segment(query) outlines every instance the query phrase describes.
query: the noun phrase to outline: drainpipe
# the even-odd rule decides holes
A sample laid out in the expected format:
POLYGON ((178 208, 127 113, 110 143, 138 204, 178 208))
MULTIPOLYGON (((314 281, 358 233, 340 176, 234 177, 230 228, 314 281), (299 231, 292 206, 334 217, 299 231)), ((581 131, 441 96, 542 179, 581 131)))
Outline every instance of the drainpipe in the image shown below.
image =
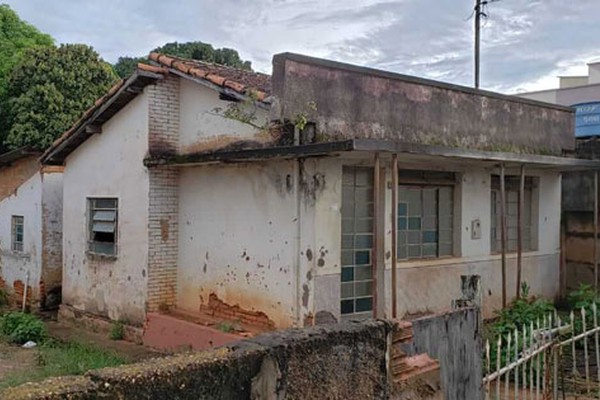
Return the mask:
POLYGON ((520 177, 519 196, 517 228, 517 266, 516 289, 516 299, 520 298, 520 292, 522 273, 522 260, 523 238, 523 233, 524 203, 524 191, 525 171, 525 167, 523 164, 521 167, 520 177))
POLYGON ((398 158, 396 152, 392 157, 392 219, 391 223, 392 229, 392 238, 391 261, 392 265, 391 276, 392 294, 391 292, 392 306, 392 317, 393 319, 397 318, 397 232, 398 210, 398 158))
POLYGON ((374 217, 373 220, 373 230, 374 234, 373 241, 372 257, 373 295, 373 317, 378 318, 378 282, 377 275, 378 277, 379 249, 379 244, 380 236, 379 232, 380 228, 378 223, 380 212, 380 160, 379 153, 375 153, 373 177, 374 181, 373 190, 373 203, 374 201, 373 210, 374 217))
POLYGON ((501 205, 500 209, 501 229, 501 255, 502 291, 502 307, 506 308, 507 304, 506 277, 506 245, 507 237, 506 210, 505 175, 505 168, 504 164, 500 164, 500 198, 501 205))

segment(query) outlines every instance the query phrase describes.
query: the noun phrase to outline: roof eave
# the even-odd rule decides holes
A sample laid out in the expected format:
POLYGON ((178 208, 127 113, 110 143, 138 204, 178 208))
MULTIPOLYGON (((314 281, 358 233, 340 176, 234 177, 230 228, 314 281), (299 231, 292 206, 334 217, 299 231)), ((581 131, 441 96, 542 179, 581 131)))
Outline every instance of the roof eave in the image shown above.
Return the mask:
POLYGON ((109 119, 124 107, 140 93, 143 91, 144 87, 160 79, 165 78, 162 74, 141 69, 137 69, 110 98, 98 106, 89 117, 79 121, 76 124, 74 133, 61 140, 60 138, 42 155, 41 160, 43 164, 54 165, 62 165, 67 156, 80 145, 93 135, 93 130, 85 129, 89 126, 95 123, 101 125, 109 119))
POLYGON ((160 165, 183 166, 189 166, 220 163, 235 163, 261 161, 272 159, 288 159, 329 156, 339 153, 348 152, 370 152, 391 153, 444 158, 468 162, 476 162, 486 166, 493 166, 503 164, 508 167, 522 165, 526 165, 535 168, 559 171, 600 170, 600 160, 592 160, 544 155, 486 151, 418 144, 394 141, 373 139, 353 139, 351 140, 292 146, 277 146, 262 148, 253 148, 233 150, 218 150, 182 155, 173 154, 149 157, 145 161, 145 165, 149 167, 160 165))

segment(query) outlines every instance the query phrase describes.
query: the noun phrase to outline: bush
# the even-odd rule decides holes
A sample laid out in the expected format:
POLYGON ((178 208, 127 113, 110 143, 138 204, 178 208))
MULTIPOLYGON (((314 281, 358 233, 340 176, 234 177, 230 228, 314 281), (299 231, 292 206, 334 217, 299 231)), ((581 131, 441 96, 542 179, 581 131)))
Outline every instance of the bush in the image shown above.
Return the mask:
POLYGON ((2 288, 0 288, 0 308, 4 307, 8 305, 9 305, 9 296, 6 290, 2 288))
POLYGON ((124 326, 122 322, 120 321, 113 321, 111 327, 111 329, 109 333, 109 339, 114 340, 123 340, 124 336, 124 326))
POLYGON ((495 335, 502 335, 506 336, 510 333, 512 334, 516 329, 522 331, 523 326, 529 326, 532 321, 535 324, 538 320, 542 321, 544 317, 555 310, 553 304, 546 300, 529 296, 529 286, 523 282, 521 292, 521 297, 513 301, 508 307, 497 312, 499 319, 492 325, 492 330, 495 335))
POLYGON ((45 324, 37 317, 33 315, 20 312, 10 312, 0 317, 0 334, 8 337, 13 343, 22 344, 28 341, 33 341, 39 343, 43 342, 47 337, 47 332, 45 324))

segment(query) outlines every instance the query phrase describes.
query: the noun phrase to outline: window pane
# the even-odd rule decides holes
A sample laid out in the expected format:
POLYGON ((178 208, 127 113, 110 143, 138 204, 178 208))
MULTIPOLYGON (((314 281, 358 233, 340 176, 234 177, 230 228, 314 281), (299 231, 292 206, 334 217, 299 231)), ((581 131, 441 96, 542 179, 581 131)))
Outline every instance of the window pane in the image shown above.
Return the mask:
POLYGON ((93 232, 110 232, 110 233, 114 232, 115 228, 115 226, 114 222, 94 222, 92 228, 93 232))
POLYGON ((341 313, 344 314, 349 314, 354 312, 354 300, 342 300, 341 303, 341 313))
POLYGON ((365 265, 370 264, 370 251, 356 251, 355 256, 355 265, 365 265))
POLYGON ((358 299, 356 299, 356 312, 362 312, 371 311, 373 307, 372 302, 372 297, 358 299))
POLYGON ((358 281, 365 280, 371 280, 372 278, 372 267, 370 266, 364 266, 360 267, 355 267, 355 275, 354 279, 358 281))
POLYGON ((351 281, 350 283, 342 283, 341 286, 341 298, 343 299, 350 298, 354 297, 354 285, 351 281))
POLYGON ((117 208, 117 200, 115 199, 93 199, 93 208, 96 209, 113 209, 117 208))
POLYGON ((354 268, 352 267, 343 267, 342 270, 341 276, 341 280, 342 282, 346 282, 353 281, 354 279, 354 268))
POLYGON ((356 282, 354 288, 356 297, 370 296, 372 293, 372 284, 371 280, 366 282, 356 282))
POLYGON ((96 221, 115 221, 116 217, 116 211, 94 211, 93 214, 93 220, 96 221))
POLYGON ((95 242, 91 242, 91 251, 97 253, 111 255, 115 254, 115 247, 114 243, 95 242))

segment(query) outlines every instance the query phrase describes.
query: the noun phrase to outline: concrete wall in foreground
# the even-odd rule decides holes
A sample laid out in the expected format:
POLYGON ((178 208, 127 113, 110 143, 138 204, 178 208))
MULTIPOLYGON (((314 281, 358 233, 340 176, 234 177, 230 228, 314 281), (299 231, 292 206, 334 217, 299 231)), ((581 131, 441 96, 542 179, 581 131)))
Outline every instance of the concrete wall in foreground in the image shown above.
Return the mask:
MULTIPOLYGON (((301 330, 295 329, 261 336, 207 352, 173 356, 120 367, 90 371, 81 377, 54 378, 40 383, 30 383, 1 393, 3 400, 30 399, 42 399, 51 400, 68 398, 87 399, 105 398, 150 399, 315 399, 338 398, 352 400, 392 398, 388 367, 392 325, 383 321, 340 324, 301 330)), ((417 397, 395 397, 412 399, 417 397)))

